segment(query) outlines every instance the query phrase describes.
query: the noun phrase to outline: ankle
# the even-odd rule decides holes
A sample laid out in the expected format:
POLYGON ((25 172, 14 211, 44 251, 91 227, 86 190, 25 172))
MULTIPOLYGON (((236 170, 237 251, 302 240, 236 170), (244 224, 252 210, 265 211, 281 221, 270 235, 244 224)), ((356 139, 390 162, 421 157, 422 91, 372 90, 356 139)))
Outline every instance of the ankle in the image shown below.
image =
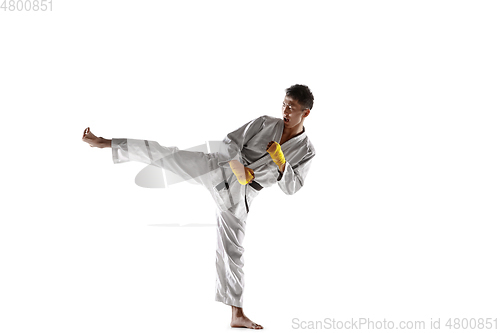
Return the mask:
POLYGON ((239 307, 232 306, 232 313, 233 317, 240 317, 244 316, 243 309, 239 307))

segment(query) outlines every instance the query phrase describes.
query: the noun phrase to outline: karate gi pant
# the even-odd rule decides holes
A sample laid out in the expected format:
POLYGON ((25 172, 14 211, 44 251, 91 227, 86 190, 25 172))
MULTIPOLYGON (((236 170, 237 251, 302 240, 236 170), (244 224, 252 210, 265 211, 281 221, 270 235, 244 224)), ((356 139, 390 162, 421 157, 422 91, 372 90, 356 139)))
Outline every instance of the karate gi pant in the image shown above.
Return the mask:
POLYGON ((129 139, 112 139, 113 160, 115 164, 130 161, 135 161, 153 165, 167 170, 186 180, 192 179, 209 190, 217 205, 216 218, 217 222, 216 233, 216 287, 215 300, 233 306, 242 307, 244 286, 243 259, 244 250, 243 243, 248 210, 252 201, 256 196, 258 192, 249 186, 242 186, 233 175, 229 167, 219 167, 219 154, 187 151, 180 150, 176 147, 163 147, 153 141, 129 139), (220 184, 226 184, 221 189, 220 184))

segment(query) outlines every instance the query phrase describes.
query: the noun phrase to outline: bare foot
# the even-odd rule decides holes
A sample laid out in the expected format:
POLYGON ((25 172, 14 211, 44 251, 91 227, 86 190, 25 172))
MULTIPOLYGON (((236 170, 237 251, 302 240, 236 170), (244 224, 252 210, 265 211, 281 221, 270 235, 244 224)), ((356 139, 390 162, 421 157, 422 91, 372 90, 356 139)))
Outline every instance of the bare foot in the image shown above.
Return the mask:
POLYGON ((233 327, 245 328, 254 329, 263 329, 262 325, 257 324, 249 319, 243 312, 242 308, 232 306, 232 318, 230 326, 233 327))
POLYGON ((111 147, 111 140, 108 140, 101 137, 97 137, 91 132, 89 127, 87 127, 84 131, 83 135, 82 140, 90 145, 90 147, 96 147, 100 148, 111 147))

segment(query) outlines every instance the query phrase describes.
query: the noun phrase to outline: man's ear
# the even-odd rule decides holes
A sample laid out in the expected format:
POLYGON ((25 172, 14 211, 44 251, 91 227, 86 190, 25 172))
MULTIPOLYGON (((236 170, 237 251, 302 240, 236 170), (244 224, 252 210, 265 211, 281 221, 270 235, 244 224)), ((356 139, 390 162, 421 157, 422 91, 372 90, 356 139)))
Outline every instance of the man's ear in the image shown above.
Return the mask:
POLYGON ((308 116, 310 113, 310 109, 309 108, 302 110, 304 111, 302 115, 303 118, 304 116, 304 118, 308 116))

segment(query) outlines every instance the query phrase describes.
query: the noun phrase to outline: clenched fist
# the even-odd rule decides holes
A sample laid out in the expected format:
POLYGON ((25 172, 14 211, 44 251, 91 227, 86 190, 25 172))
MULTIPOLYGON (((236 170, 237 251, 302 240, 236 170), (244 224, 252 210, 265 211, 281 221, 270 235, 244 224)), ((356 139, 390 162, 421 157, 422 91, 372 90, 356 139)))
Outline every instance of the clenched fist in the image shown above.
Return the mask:
POLYGON ((268 152, 275 163, 275 164, 280 168, 281 172, 286 162, 285 158, 281 149, 281 148, 280 144, 274 141, 272 141, 268 143, 266 150, 268 152))
POLYGON ((253 170, 244 166, 240 162, 236 160, 231 160, 229 164, 234 174, 237 178, 238 182, 242 185, 245 185, 251 182, 255 177, 253 170))

